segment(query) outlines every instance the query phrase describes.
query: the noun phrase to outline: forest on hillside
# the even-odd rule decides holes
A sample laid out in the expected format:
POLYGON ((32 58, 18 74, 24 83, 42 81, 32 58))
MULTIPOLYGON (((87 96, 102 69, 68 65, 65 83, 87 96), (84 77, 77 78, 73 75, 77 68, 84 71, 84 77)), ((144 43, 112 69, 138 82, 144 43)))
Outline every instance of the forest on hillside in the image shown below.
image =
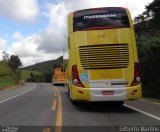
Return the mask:
POLYGON ((141 78, 143 90, 143 96, 145 97, 149 97, 156 98, 160 99, 160 0, 154 0, 153 2, 149 4, 145 7, 145 11, 141 14, 137 16, 134 20, 135 26, 134 24, 136 34, 137 44, 138 48, 139 58, 141 73, 141 78))
POLYGON ((42 82, 51 83, 52 81, 52 74, 55 68, 58 68, 63 66, 61 65, 67 61, 65 60, 63 60, 63 56, 60 56, 60 57, 54 60, 44 61, 46 62, 37 63, 33 65, 27 67, 21 68, 21 76, 24 81, 29 82, 42 82))

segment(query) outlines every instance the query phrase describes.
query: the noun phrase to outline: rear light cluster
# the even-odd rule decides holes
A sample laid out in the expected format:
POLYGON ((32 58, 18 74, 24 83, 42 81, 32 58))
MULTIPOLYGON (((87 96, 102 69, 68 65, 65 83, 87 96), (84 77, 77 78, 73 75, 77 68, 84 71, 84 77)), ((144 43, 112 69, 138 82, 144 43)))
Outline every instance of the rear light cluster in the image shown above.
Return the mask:
POLYGON ((131 84, 131 86, 134 86, 140 84, 140 75, 139 64, 135 62, 134 65, 134 78, 131 84))
POLYGON ((74 85, 80 87, 84 87, 84 86, 80 80, 78 72, 77 65, 73 65, 72 68, 72 81, 74 85))

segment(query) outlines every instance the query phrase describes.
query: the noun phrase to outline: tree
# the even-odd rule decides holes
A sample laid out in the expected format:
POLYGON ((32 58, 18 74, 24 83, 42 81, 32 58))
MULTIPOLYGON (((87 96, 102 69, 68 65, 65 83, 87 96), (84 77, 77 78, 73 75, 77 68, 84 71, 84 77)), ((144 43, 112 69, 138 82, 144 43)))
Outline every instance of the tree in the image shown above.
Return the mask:
POLYGON ((155 22, 159 25, 159 21, 157 21, 160 20, 160 16, 159 18, 160 14, 160 0, 155 0, 147 6, 146 5, 146 9, 148 13, 153 19, 158 20, 155 22))
POLYGON ((31 72, 30 75, 30 81, 32 82, 36 82, 36 78, 34 73, 31 72))
POLYGON ((44 79, 45 82, 48 83, 52 82, 52 73, 49 69, 44 71, 43 71, 42 75, 44 79))
POLYGON ((148 35, 148 36, 151 35, 159 34, 160 32, 160 16, 159 18, 160 14, 160 0, 154 0, 154 1, 145 7, 145 11, 141 14, 134 18, 136 19, 134 19, 136 30, 137 30, 136 33, 138 30, 138 35, 143 34, 142 38, 145 34, 145 36, 148 35), (147 31, 147 35, 146 33, 147 31))
POLYGON ((2 50, 2 56, 3 60, 8 61, 9 59, 9 55, 6 51, 2 50))
POLYGON ((9 60, 9 64, 11 67, 13 71, 15 71, 19 69, 22 65, 22 63, 18 56, 16 55, 11 55, 9 60))
POLYGON ((160 21, 160 0, 154 0, 153 2, 147 5, 144 12, 136 17, 135 20, 135 28, 137 39, 137 43, 139 54, 139 61, 141 69, 141 76, 143 92, 143 96, 145 97, 149 97, 156 98, 160 99, 160 87, 159 89, 160 82, 159 78, 160 68, 160 60, 159 62, 160 54, 160 21))

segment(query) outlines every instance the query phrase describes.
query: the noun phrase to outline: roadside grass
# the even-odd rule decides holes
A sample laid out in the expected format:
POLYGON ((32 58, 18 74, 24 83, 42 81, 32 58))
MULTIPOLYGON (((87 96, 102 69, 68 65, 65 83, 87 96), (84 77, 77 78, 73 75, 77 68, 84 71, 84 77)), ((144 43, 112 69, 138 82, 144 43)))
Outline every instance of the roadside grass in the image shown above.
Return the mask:
POLYGON ((8 80, 0 80, 0 90, 2 90, 6 88, 7 87, 15 85, 16 84, 12 81, 8 80))
POLYGON ((7 61, 0 61, 0 90, 2 90, 6 87, 12 86, 15 85, 14 78, 14 74, 7 61))

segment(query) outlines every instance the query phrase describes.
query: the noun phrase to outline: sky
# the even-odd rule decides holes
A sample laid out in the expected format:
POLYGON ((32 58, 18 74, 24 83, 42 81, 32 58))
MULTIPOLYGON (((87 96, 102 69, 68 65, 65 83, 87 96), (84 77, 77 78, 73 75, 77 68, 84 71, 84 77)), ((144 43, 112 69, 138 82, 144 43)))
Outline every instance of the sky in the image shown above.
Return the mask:
POLYGON ((64 51, 67 55, 67 17, 70 12, 82 9, 90 8, 103 7, 125 7, 129 9, 132 17, 132 19, 139 14, 140 14, 145 10, 145 6, 152 2, 154 0, 0 0, 0 60, 2 60, 2 50, 6 51, 9 55, 18 55, 22 62, 23 66, 28 66, 36 63, 45 61, 55 59, 62 55, 64 51))

